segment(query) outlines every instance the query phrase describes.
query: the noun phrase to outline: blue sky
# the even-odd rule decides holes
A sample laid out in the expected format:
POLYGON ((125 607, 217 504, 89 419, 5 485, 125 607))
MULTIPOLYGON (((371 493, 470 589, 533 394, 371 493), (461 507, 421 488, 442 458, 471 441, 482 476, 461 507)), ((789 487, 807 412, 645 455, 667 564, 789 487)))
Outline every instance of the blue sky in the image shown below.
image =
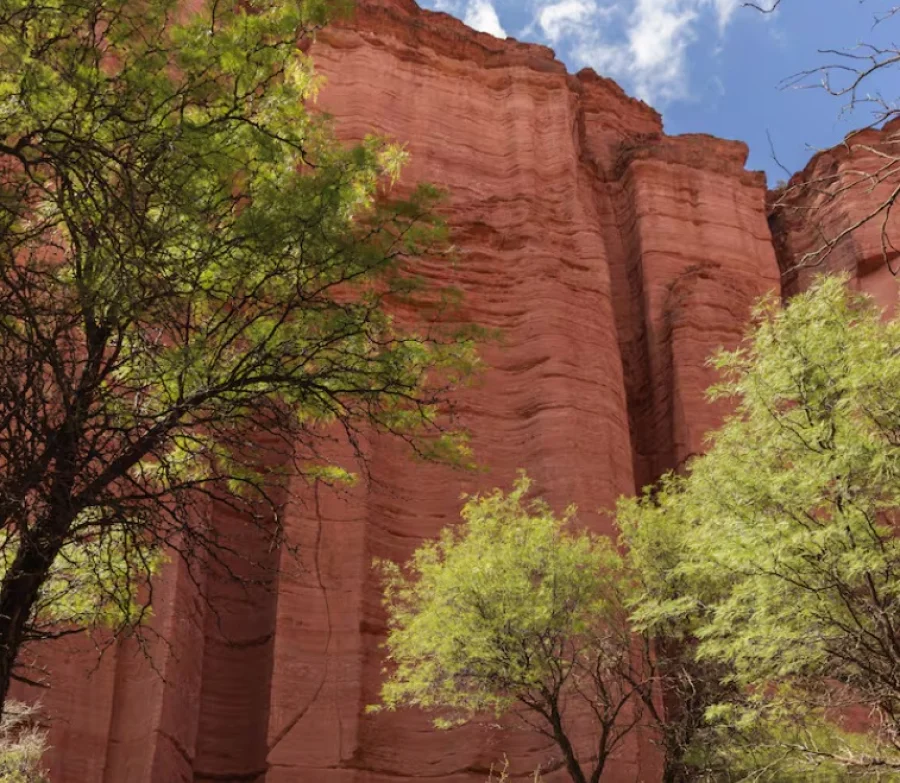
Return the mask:
POLYGON ((739 138, 751 145, 750 168, 766 170, 772 183, 786 176, 772 159, 767 133, 771 135, 779 159, 791 172, 803 167, 814 150, 838 143, 847 132, 870 121, 865 111, 841 117, 842 101, 817 89, 779 89, 779 82, 799 71, 836 60, 818 53, 818 49, 844 49, 863 41, 885 41, 898 34, 898 18, 872 29, 875 14, 892 7, 892 0, 786 0, 776 14, 764 15, 743 6, 741 0, 419 0, 425 7, 446 11, 487 32, 550 45, 573 72, 588 65, 601 74, 613 77, 630 93, 646 100, 662 112, 667 133, 704 132, 727 138, 739 138))

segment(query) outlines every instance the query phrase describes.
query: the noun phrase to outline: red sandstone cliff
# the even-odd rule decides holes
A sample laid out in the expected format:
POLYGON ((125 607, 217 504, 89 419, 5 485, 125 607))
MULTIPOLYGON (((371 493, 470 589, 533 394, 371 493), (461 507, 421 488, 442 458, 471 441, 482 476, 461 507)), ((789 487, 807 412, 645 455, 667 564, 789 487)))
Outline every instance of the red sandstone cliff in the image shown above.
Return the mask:
MULTIPOLYGON (((364 0, 355 23, 324 31, 312 54, 328 80, 321 101, 348 139, 375 130, 407 143, 413 160, 406 175, 449 187, 448 214, 460 252, 456 265, 422 264, 423 275, 451 281, 464 291, 468 318, 503 331, 503 345, 486 349, 490 369, 476 386, 460 393, 459 407, 485 473, 471 475, 411 461, 406 448, 386 439, 371 442, 373 481, 344 498, 317 491, 287 513, 288 533, 300 547, 300 563, 284 552, 264 555, 283 569, 267 591, 246 592, 211 574, 206 586, 214 608, 202 603, 186 574, 175 566, 160 583, 154 625, 164 640, 152 645, 155 672, 130 640, 110 648, 89 676, 95 655, 58 642, 47 660, 53 686, 43 699, 53 723, 53 783, 210 783, 214 781, 273 783, 477 783, 505 752, 520 774, 554 757, 553 749, 530 734, 483 724, 437 734, 419 713, 366 716, 363 707, 377 698, 383 621, 371 558, 405 559, 419 542, 457 518, 460 492, 510 484, 517 468, 527 468, 542 495, 557 507, 576 501, 585 524, 608 531, 604 509, 696 451, 721 413, 702 399, 713 376, 703 362, 711 352, 740 338, 750 302, 765 291, 780 290, 780 277, 766 217, 764 176, 745 171, 746 146, 705 136, 666 137, 657 113, 590 71, 570 76, 547 48, 477 34, 449 16, 422 11, 410 0, 364 0)), ((607 781, 656 781, 655 753, 637 734, 605 775, 607 781)), ((216 524, 240 527, 240 520, 222 508, 209 509, 216 524)), ((792 225, 780 246, 786 258, 803 228, 792 225)))
POLYGON ((900 214, 895 207, 900 191, 900 119, 895 119, 880 130, 870 129, 849 135, 843 144, 816 154, 802 171, 794 175, 787 184, 770 195, 772 232, 780 265, 785 272, 784 285, 788 295, 806 287, 813 276, 825 271, 848 273, 858 288, 872 295, 886 308, 894 309, 897 299, 897 282, 894 274, 900 272, 900 214))

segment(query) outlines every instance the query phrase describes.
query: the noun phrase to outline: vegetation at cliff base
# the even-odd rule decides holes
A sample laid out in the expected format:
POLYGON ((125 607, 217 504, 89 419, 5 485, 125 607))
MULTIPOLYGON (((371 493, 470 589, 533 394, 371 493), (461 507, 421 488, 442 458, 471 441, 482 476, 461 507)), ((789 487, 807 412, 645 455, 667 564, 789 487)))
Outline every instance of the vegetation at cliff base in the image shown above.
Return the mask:
POLYGON ((637 723, 635 691, 645 687, 630 655, 623 564, 610 539, 573 529, 574 508, 557 517, 541 500, 525 500, 531 483, 523 474, 508 495, 499 491, 469 498, 462 509, 462 524, 447 528, 439 539, 421 546, 405 568, 382 561, 389 629, 386 645, 390 673, 381 690, 382 708, 393 709, 406 705, 437 711, 436 725, 446 728, 481 713, 515 713, 521 722, 555 742, 571 779, 577 783, 598 782, 606 763, 637 723), (587 754, 573 732, 572 707, 591 728, 587 754))
POLYGON ((771 298, 756 308, 757 323, 744 345, 715 359, 725 379, 712 393, 736 400, 736 413, 711 437, 707 453, 691 462, 685 475, 671 475, 640 499, 622 502, 618 515, 643 582, 633 616, 639 630, 680 639, 693 647, 695 659, 720 666, 727 680, 737 686, 736 698, 710 707, 706 715, 723 740, 733 736, 736 745, 720 744, 723 759, 773 771, 758 778, 780 780, 786 768, 816 774, 871 775, 877 778, 900 770, 900 610, 900 541, 895 534, 900 501, 900 322, 886 321, 874 302, 851 291, 842 278, 824 278, 784 308, 771 298))
POLYGON ((526 500, 530 483, 521 477, 511 492, 472 497, 462 509, 463 522, 419 549, 405 567, 382 563, 389 625, 383 706, 433 709, 442 723, 482 713, 512 713, 555 741, 572 781, 596 780, 609 755, 604 736, 621 740, 638 719, 653 732, 664 760, 666 781, 816 781, 900 778, 900 547, 896 534, 900 494, 900 323, 886 320, 872 300, 851 291, 842 277, 822 278, 786 307, 772 297, 760 302, 744 344, 713 359, 723 378, 710 394, 734 401, 734 412, 710 438, 708 451, 637 498, 621 500, 617 514, 624 554, 574 525, 573 510, 557 518, 543 502, 526 500), (593 744, 574 739, 566 729, 583 713, 594 717, 593 744))
POLYGON ((307 0, 184 3, 179 0, 0 0, 0 351, 0 705, 5 699, 21 645, 100 622, 116 628, 131 626, 145 616, 149 580, 165 557, 183 557, 190 569, 243 555, 208 518, 211 502, 229 507, 274 547, 281 541, 280 513, 290 475, 350 481, 353 463, 336 465, 321 454, 339 436, 360 452, 363 432, 392 432, 425 457, 466 461, 465 440, 441 414, 446 390, 475 367, 474 332, 441 325, 455 293, 424 284, 409 270, 408 259, 444 247, 444 229, 432 211, 439 193, 425 186, 400 199, 390 195, 406 153, 376 137, 352 146, 337 143, 326 118, 307 110, 319 84, 303 46, 343 3, 307 0))
POLYGON ((11 703, 0 721, 0 783, 48 783, 42 760, 47 746, 45 732, 36 724, 37 714, 35 709, 19 703, 11 703))

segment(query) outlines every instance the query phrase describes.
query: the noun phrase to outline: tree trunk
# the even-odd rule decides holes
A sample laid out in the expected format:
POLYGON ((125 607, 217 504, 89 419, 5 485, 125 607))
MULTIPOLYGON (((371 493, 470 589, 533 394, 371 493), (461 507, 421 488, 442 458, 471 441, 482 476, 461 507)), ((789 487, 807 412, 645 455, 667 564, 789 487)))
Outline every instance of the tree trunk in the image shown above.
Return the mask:
POLYGON ((560 713, 555 704, 551 708, 551 713, 550 720, 555 740, 563 755, 568 773, 573 783, 587 783, 587 780, 579 763, 577 757, 569 739, 564 730, 560 713))
POLYGON ((47 520, 26 539, 22 541, 12 565, 4 576, 0 590, 0 718, 3 715, 15 665, 31 618, 33 608, 42 586, 48 577, 49 571, 65 540, 70 524, 69 515, 58 515, 55 520, 47 520))
POLYGON ((682 765, 672 760, 667 752, 664 767, 662 781, 662 783, 681 783, 683 780, 682 769, 682 765))

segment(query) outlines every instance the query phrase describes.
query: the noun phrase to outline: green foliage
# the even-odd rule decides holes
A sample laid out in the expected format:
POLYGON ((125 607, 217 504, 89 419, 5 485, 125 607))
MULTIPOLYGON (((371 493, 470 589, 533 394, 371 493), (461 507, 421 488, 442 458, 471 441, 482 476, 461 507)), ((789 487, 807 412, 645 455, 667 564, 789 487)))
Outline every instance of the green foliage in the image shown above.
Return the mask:
MULTIPOLYGON (((533 692, 555 677, 564 645, 575 639, 588 645, 592 629, 616 607, 609 601, 620 573, 618 556, 605 539, 569 530, 575 510, 571 508, 559 519, 544 502, 524 500, 531 483, 523 474, 507 496, 500 491, 468 499, 461 513, 464 524, 447 528, 439 539, 418 549, 405 570, 391 562, 381 562, 390 629, 386 644, 393 669, 382 689, 383 705, 392 709, 404 704, 447 711, 460 721, 484 711, 504 713, 523 695, 533 692)), ((444 716, 436 724, 446 726, 451 722, 444 716)))
POLYGON ((352 465, 333 465, 320 446, 342 432, 357 454, 372 430, 396 434, 425 456, 469 463, 464 435, 447 430, 446 391, 476 368, 475 330, 444 326, 456 293, 424 284, 410 270, 410 257, 445 250, 445 227, 432 211, 441 193, 424 185, 404 199, 391 199, 392 186, 406 157, 402 149, 372 137, 353 147, 337 143, 326 118, 307 110, 319 83, 299 44, 347 4, 325 0, 202 0, 187 10, 182 0, 0 0, 0 251, 0 522, 6 552, 0 592, 0 690, 5 687, 7 662, 24 640, 38 635, 36 607, 74 623, 134 617, 137 589, 153 574, 165 547, 187 557, 215 558, 229 545, 202 523, 210 497, 229 503, 278 541, 278 505, 290 473, 299 471, 314 480, 353 481, 352 465), (71 596, 83 587, 92 597, 48 612, 49 596, 71 596))
POLYGON ((779 699, 765 704, 718 705, 709 712, 710 723, 702 735, 702 741, 695 742, 689 750, 688 761, 697 772, 694 779, 716 783, 737 783, 741 781, 764 781, 768 783, 795 783, 802 780, 811 783, 837 783, 858 779, 896 782, 900 777, 897 772, 875 761, 883 758, 883 748, 877 739, 863 732, 852 732, 842 728, 839 722, 826 717, 822 709, 809 704, 804 699, 781 693, 779 699))
MULTIPOLYGON (((897 738, 900 727, 900 635, 900 544, 896 536, 900 480, 900 323, 883 321, 875 303, 850 291, 841 278, 823 278, 784 309, 772 298, 758 306, 755 325, 741 349, 720 354, 714 362, 726 379, 711 394, 736 400, 737 410, 711 439, 707 453, 691 462, 687 475, 670 476, 641 499, 622 501, 618 512, 624 538, 641 573, 643 594, 633 615, 640 629, 665 637, 672 636, 695 649, 696 659, 722 667, 737 696, 706 715, 745 738, 757 731, 770 738, 774 753, 783 753, 808 774, 832 762, 841 774, 885 775, 900 766, 897 738), (863 708, 870 718, 870 736, 856 740, 841 731, 841 717, 849 707, 863 708)), ((785 780, 783 765, 775 765, 772 780, 785 780)))
POLYGON ((461 512, 463 523, 446 529, 438 540, 423 544, 405 567, 381 561, 389 628, 386 644, 389 663, 378 709, 411 706, 439 712, 434 724, 445 728, 483 713, 503 714, 514 710, 528 725, 556 741, 572 781, 596 783, 610 754, 634 726, 639 674, 634 671, 624 601, 627 584, 621 558, 607 538, 574 528, 574 507, 558 518, 543 500, 526 500, 531 481, 522 473, 509 494, 498 491, 468 498, 461 512), (595 724, 596 746, 588 758, 579 758, 567 734, 567 709, 580 705, 595 724), (592 772, 584 770, 590 759, 592 772))
MULTIPOLYGON (((157 575, 164 557, 158 548, 149 547, 127 529, 102 527, 84 538, 75 537, 62 548, 41 588, 34 609, 36 627, 59 628, 88 628, 95 627, 114 628, 139 622, 151 613, 138 594, 142 578, 157 575)), ((10 535, 0 546, 0 578, 4 578, 15 560, 18 538, 10 535)))

